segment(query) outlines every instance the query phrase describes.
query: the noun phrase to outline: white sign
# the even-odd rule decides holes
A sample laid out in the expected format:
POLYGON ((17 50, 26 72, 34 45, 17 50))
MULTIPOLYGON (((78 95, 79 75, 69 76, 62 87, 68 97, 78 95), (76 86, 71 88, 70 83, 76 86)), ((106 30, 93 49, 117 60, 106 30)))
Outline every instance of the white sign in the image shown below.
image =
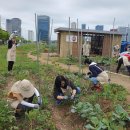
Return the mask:
POLYGON ((66 42, 77 42, 77 36, 75 35, 67 35, 66 38, 66 42))

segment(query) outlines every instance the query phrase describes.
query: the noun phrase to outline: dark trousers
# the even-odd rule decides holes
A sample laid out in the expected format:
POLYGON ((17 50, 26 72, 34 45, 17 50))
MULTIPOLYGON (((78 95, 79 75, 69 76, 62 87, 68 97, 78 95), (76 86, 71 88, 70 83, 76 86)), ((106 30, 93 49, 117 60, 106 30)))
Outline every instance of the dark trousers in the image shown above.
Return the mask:
MULTIPOLYGON (((24 116, 25 116, 25 112, 28 112, 28 114, 30 110, 31 110, 33 109, 29 107, 21 104, 18 104, 15 114, 15 117, 18 118, 24 116)), ((27 98, 22 99, 27 102, 32 103, 33 99, 35 95, 31 96, 33 97, 27 98)))
MULTIPOLYGON (((118 65, 116 71, 118 73, 120 68, 123 63, 123 58, 120 58, 118 62, 118 65)), ((130 66, 126 66, 126 67, 128 71, 130 76, 130 66)))
POLYGON ((118 62, 118 63, 116 71, 118 73, 120 68, 123 63, 123 58, 121 57, 118 62))
POLYGON ((14 61, 8 61, 8 71, 11 71, 13 69, 14 61))

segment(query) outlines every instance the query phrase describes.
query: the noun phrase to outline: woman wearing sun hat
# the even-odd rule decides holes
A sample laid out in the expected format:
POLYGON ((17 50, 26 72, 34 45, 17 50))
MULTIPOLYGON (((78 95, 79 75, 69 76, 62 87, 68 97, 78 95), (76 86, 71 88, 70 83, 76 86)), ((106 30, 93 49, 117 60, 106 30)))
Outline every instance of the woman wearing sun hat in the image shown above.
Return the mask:
POLYGON ((10 92, 8 93, 8 97, 11 107, 15 109, 15 117, 18 118, 16 117, 21 117, 23 113, 23 116, 26 111, 28 112, 31 108, 36 108, 36 109, 40 107, 38 106, 42 104, 42 100, 38 91, 29 80, 25 79, 24 80, 15 82, 11 88, 10 92), (37 104, 33 104, 32 102, 35 95, 36 96, 38 97, 38 101, 37 104))

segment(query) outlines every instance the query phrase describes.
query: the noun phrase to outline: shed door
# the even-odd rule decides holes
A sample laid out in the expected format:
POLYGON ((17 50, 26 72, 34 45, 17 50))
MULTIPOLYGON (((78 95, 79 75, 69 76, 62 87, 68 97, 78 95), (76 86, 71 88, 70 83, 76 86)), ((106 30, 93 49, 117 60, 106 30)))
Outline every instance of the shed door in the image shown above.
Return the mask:
POLYGON ((78 57, 78 44, 74 43, 73 42, 72 49, 72 56, 77 57, 78 57))

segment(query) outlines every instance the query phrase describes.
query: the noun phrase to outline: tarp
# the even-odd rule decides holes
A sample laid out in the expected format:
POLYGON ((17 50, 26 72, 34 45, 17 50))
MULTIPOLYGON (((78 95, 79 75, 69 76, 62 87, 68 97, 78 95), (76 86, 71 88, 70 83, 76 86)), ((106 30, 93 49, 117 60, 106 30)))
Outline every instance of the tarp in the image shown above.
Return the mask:
POLYGON ((120 53, 126 51, 127 51, 127 46, 130 45, 130 42, 124 41, 123 42, 122 40, 121 45, 120 53))

